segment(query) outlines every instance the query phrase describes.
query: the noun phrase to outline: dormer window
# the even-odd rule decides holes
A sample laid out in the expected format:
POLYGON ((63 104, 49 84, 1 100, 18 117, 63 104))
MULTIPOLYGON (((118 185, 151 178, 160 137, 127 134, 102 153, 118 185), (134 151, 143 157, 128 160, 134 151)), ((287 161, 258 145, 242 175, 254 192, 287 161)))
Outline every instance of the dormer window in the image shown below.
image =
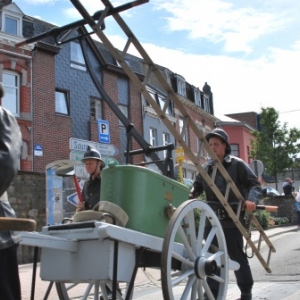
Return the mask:
POLYGON ((2 9, 1 16, 1 31, 10 35, 21 37, 22 35, 22 20, 23 14, 19 9, 14 3, 10 4, 11 5, 6 6, 2 9))
POLYGON ((184 97, 186 97, 186 84, 185 80, 182 76, 178 75, 175 75, 177 79, 177 90, 178 94, 179 94, 184 97))
POLYGON ((194 100, 195 104, 199 107, 201 107, 201 97, 200 90, 196 88, 194 88, 194 100))
POLYGON ((210 111, 210 107, 209 98, 205 96, 203 98, 203 109, 207 112, 209 113, 210 111))

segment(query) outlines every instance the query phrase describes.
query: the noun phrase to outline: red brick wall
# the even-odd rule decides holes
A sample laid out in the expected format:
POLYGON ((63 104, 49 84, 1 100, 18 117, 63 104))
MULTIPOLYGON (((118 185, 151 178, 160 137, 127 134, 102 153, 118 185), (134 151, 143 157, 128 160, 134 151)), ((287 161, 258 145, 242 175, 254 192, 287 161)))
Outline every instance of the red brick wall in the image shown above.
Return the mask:
POLYGON ((245 122, 255 129, 257 130, 257 113, 253 112, 248 112, 244 113, 229 114, 225 115, 227 116, 234 119, 238 120, 242 122, 245 122))
MULTIPOLYGON (((105 101, 103 101, 103 119, 108 121, 110 125, 110 130, 111 144, 112 144, 118 149, 120 149, 119 126, 119 122, 117 117, 112 111, 105 101)), ((107 71, 103 71, 103 86, 106 92, 115 104, 118 104, 118 88, 117 75, 111 72, 107 71)), ((113 157, 117 160, 119 160, 120 156, 120 152, 116 157, 113 157)))
MULTIPOLYGON (((129 113, 130 117, 130 122, 134 124, 135 129, 139 132, 142 137, 143 135, 143 123, 142 108, 141 93, 140 93, 138 88, 131 82, 130 83, 129 89, 130 105, 130 109, 129 113)), ((133 163, 139 163, 144 160, 144 155, 134 155, 133 158, 133 163)), ((142 149, 141 148, 140 144, 135 140, 137 139, 132 138, 132 142, 131 146, 133 150, 140 149, 142 149)))
POLYGON ((248 149, 251 149, 251 139, 255 139, 253 135, 252 136, 251 131, 248 127, 241 125, 242 126, 237 126, 223 125, 222 127, 227 133, 229 137, 229 143, 231 144, 235 144, 239 145, 239 157, 245 161, 245 162, 250 163, 252 159, 249 159, 249 156, 248 149))
POLYGON ((1 47, 5 52, 0 52, 0 63, 4 71, 11 71, 19 74, 20 78, 20 108, 19 106, 20 113, 17 119, 22 135, 23 142, 27 144, 23 146, 23 148, 20 169, 24 171, 32 171, 32 145, 31 130, 32 126, 31 109, 31 52, 26 50, 13 47, 5 45, 1 45, 1 47), (27 148, 27 151, 24 150, 27 148))
POLYGON ((34 141, 33 139, 34 144, 41 144, 43 148, 43 157, 34 156, 34 171, 40 172, 44 172, 46 165, 54 161, 64 159, 69 159, 69 139, 72 135, 72 121, 71 117, 57 114, 55 112, 55 57, 51 53, 40 50, 37 50, 34 57, 33 66, 33 102, 34 124, 34 141))

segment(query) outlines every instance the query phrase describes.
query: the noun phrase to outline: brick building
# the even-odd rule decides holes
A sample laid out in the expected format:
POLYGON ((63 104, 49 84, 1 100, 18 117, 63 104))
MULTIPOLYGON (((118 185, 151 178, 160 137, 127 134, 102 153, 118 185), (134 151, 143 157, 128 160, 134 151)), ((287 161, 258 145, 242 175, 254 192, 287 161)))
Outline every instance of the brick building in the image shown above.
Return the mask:
MULTIPOLYGON (((129 129, 116 115, 112 106, 117 107, 134 127, 139 134, 151 145, 163 145, 176 142, 167 129, 151 109, 148 103, 141 97, 141 93, 133 84, 109 52, 101 43, 93 41, 89 37, 84 41, 86 55, 94 73, 96 79, 89 73, 87 63, 84 58, 83 47, 77 39, 61 43, 57 46, 57 40, 51 34, 19 48, 14 45, 25 39, 32 38, 57 27, 53 25, 25 15, 16 4, 9 1, 1 1, 0 5, 3 23, 12 16, 16 22, 16 32, 7 30, 4 24, 0 33, 1 77, 4 84, 6 74, 12 72, 15 82, 21 82, 15 88, 15 113, 21 128, 23 136, 23 149, 20 164, 20 170, 39 172, 44 172, 47 165, 58 160, 66 160, 70 158, 69 139, 73 138, 89 141, 98 142, 98 134, 97 119, 109 121, 111 142, 119 151, 118 155, 114 157, 121 165, 125 163, 124 153, 128 148, 129 129), (98 84, 102 85, 107 97, 105 97, 98 88, 98 84), (154 132, 157 136, 155 141, 154 132)), ((212 130, 218 120, 214 115, 213 96, 209 85, 205 83, 202 90, 185 81, 184 77, 160 66, 161 71, 198 126, 204 134, 212 130)), ((203 164, 207 158, 207 154, 192 131, 187 126, 184 136, 194 154, 199 153, 199 158, 203 164)), ((147 71, 146 66, 141 59, 127 54, 126 62, 142 81, 147 71)), ((166 95, 161 93, 160 84, 154 78, 149 80, 147 89, 152 91, 154 97, 159 105, 163 105, 166 95)), ((167 116, 179 131, 183 128, 182 116, 171 101, 167 116)), ((185 177, 193 179, 197 170, 187 157, 183 164, 185 177)), ((129 149, 135 149, 142 148, 134 138, 129 140, 129 149)), ((148 158, 142 155, 133 158, 133 163, 138 163, 148 158)), ((10 109, 8 96, 3 99, 3 106, 10 109)), ((248 149, 245 141, 237 141, 242 143, 238 147, 248 149)), ((247 161, 247 154, 241 150, 242 158, 247 161)), ((160 153, 160 158, 164 158, 165 153, 160 153)))

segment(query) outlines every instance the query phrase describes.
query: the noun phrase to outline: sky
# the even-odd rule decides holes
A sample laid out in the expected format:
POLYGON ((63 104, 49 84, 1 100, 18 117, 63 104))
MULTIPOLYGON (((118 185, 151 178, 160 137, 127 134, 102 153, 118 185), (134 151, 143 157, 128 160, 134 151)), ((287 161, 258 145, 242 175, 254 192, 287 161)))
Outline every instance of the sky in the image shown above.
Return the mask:
MULTIPOLYGON (((163 66, 184 77, 187 82, 201 90, 206 82, 210 85, 213 93, 215 116, 222 119, 222 115, 243 112, 261 112, 261 108, 274 107, 279 114, 279 120, 281 124, 287 123, 288 128, 295 127, 300 130, 300 22, 299 14, 300 8, 300 1, 290 0, 230 0, 226 1, 218 0, 150 0, 149 2, 130 9, 120 14, 146 51, 154 63, 163 66)), ((25 14, 38 18, 50 23, 61 26, 83 19, 70 0, 13 0, 25 14)), ((123 49, 126 41, 124 34, 112 17, 106 17, 105 22, 106 27, 104 32, 116 48, 123 49)), ((81 0, 82 4, 91 15, 105 8, 100 0, 81 0)), ((111 0, 111 4, 115 7, 131 1, 117 1, 111 0)), ((134 48, 129 48, 129 54, 138 55, 134 48)))

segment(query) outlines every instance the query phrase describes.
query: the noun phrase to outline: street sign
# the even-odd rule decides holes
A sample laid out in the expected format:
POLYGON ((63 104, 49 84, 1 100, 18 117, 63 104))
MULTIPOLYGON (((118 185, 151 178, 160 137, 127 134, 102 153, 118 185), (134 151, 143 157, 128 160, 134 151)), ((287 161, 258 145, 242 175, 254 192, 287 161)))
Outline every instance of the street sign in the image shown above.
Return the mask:
MULTIPOLYGON (((70 160, 76 161, 80 161, 82 160, 84 156, 84 152, 80 151, 76 151, 72 150, 71 152, 70 150, 70 160)), ((103 157, 101 157, 107 166, 111 163, 114 163, 115 165, 119 165, 118 161, 115 159, 111 157, 101 156, 103 157)), ((78 175, 76 174, 76 170, 75 168, 75 173, 78 178, 78 175)), ((80 166, 75 166, 78 167, 80 166)), ((80 172, 79 170, 78 172, 80 172)))
POLYGON ((43 148, 41 144, 35 144, 34 147, 34 156, 43 156, 43 148))
POLYGON ((77 206, 77 205, 79 202, 79 198, 77 194, 78 193, 74 193, 68 196, 67 197, 67 201, 75 206, 77 206))
POLYGON ((102 156, 116 156, 119 152, 117 148, 113 145, 109 144, 102 144, 90 141, 73 138, 71 137, 69 143, 70 141, 69 146, 70 150, 83 151, 84 153, 89 145, 99 151, 102 156))
POLYGON ((105 120, 98 120, 98 127, 99 141, 100 143, 104 143, 109 144, 110 142, 110 135, 109 122, 105 120))
POLYGON ((250 163, 250 167, 255 174, 256 176, 260 176, 262 175, 264 170, 264 166, 262 162, 259 160, 255 160, 250 163))
POLYGON ((82 164, 83 165, 78 165, 74 166, 74 172, 75 174, 78 179, 82 179, 86 180, 89 179, 90 175, 89 174, 86 170, 85 166, 82 164))

